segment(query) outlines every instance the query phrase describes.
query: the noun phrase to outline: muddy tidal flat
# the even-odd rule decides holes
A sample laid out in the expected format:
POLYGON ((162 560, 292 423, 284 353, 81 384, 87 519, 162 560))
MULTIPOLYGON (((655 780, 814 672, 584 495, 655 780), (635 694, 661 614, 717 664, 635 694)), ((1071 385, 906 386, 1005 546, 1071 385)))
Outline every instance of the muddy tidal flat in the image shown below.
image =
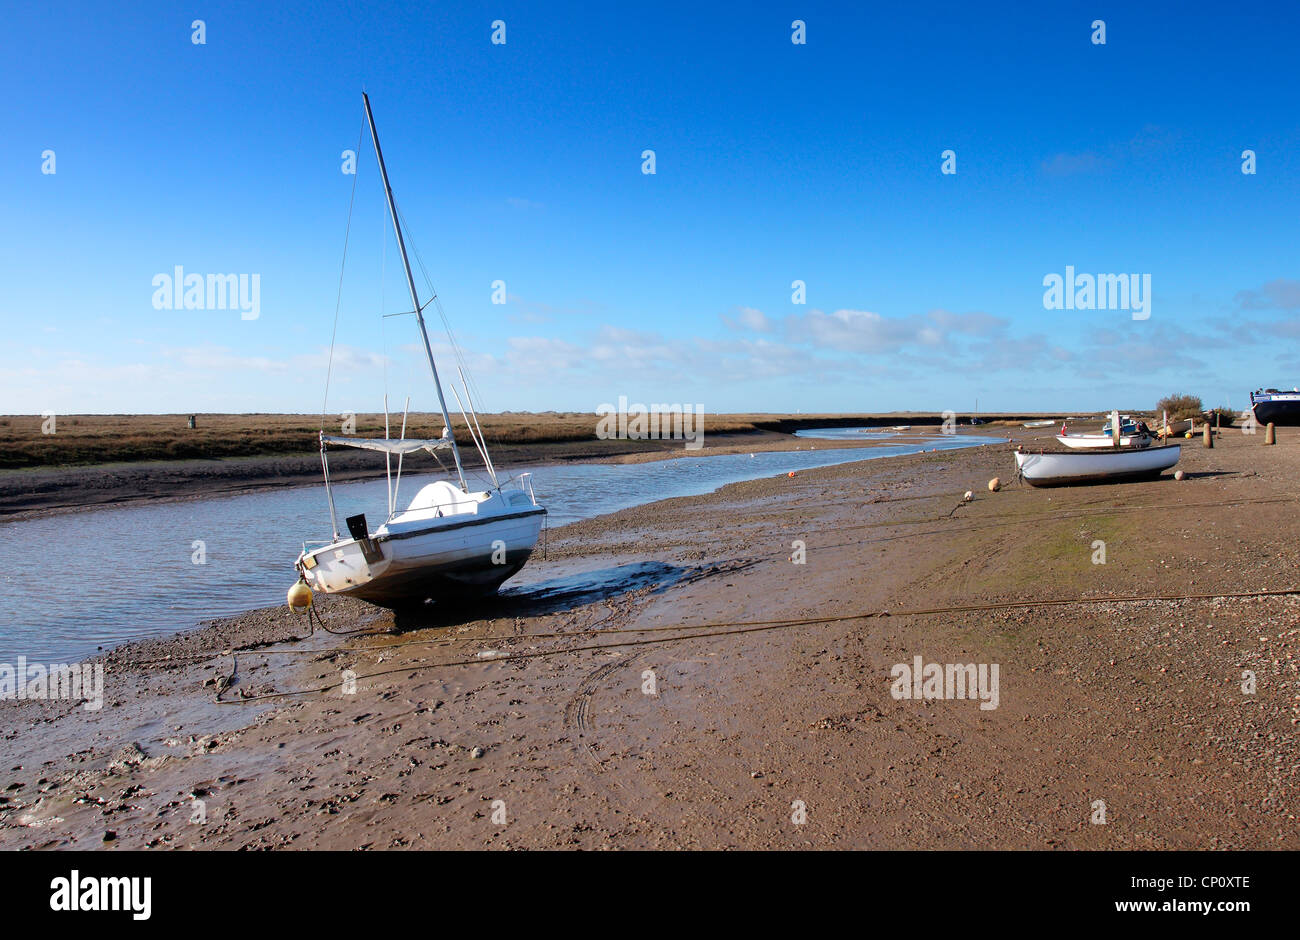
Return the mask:
MULTIPOLYGON (((731 485, 708 495, 665 500, 558 528, 502 599, 407 622, 360 603, 318 598, 323 630, 279 607, 257 610, 170 638, 131 644, 106 653, 104 707, 93 711, 69 702, 0 702, 0 848, 443 848, 1300 849, 1300 594, 1261 594, 1300 588, 1300 429, 1280 429, 1276 445, 1226 429, 1211 450, 1183 441, 1183 479, 1047 490, 1014 482, 1013 444, 851 463, 731 485), (997 666, 997 698, 899 697, 897 667, 921 663, 997 666)), ((1015 433, 1029 447, 1040 431, 1015 433)))

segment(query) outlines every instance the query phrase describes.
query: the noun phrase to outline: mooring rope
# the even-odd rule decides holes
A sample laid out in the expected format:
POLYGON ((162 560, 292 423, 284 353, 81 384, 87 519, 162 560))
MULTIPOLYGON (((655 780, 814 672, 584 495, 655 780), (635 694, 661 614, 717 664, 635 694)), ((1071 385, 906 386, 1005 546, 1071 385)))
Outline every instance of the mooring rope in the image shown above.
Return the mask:
MULTIPOLYGON (((1240 592, 1216 592, 1164 595, 1133 595, 1113 597, 1083 597, 1023 600, 894 610, 875 610, 821 617, 747 621, 720 621, 652 627, 497 635, 445 638, 478 642, 562 638, 633 633, 657 633, 693 630, 697 632, 603 644, 596 643, 551 650, 421 664, 417 663, 355 676, 326 685, 286 691, 255 694, 230 702, 218 700, 219 704, 240 704, 326 692, 342 686, 344 682, 433 669, 522 661, 573 653, 643 646, 694 639, 700 639, 878 618, 978 612, 995 610, 1116 603, 1165 602, 1300 595, 1300 587, 1240 592)), ((384 645, 380 649, 434 642, 426 640, 384 645)))

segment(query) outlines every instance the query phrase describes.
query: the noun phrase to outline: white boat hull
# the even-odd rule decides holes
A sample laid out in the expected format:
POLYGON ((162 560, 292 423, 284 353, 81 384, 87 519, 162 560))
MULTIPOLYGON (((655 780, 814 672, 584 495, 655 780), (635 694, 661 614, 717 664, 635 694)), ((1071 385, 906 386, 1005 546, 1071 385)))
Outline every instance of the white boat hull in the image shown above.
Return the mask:
POLYGON ((412 521, 403 521, 401 513, 366 539, 346 538, 302 553, 296 567, 312 590, 351 596, 385 607, 402 608, 431 600, 461 600, 490 594, 523 567, 538 542, 545 510, 526 498, 511 505, 505 502, 506 494, 494 493, 474 506, 482 512, 466 511, 430 517, 426 511, 412 521))
MULTIPOLYGON (((1062 445, 1072 449, 1091 449, 1114 448, 1114 443, 1112 436, 1108 434, 1090 434, 1062 435, 1058 434, 1054 438, 1062 445)), ((1144 434, 1137 435, 1122 435, 1120 439, 1120 447, 1144 448, 1152 444, 1152 437, 1144 434)))
POLYGON ((1033 486, 1053 486, 1086 483, 1114 482, 1155 477, 1176 464, 1180 456, 1180 446, 1176 444, 1156 447, 1083 451, 1071 453, 1039 453, 1017 452, 1015 456, 1018 469, 1027 481, 1033 486))

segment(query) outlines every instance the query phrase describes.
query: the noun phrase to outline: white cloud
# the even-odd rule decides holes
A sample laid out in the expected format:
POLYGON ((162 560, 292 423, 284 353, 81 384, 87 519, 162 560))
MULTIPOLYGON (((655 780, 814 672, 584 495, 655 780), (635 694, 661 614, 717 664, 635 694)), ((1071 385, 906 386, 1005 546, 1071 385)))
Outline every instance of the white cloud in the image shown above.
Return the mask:
POLYGON ((721 320, 731 329, 739 331, 770 332, 774 329, 775 325, 772 319, 756 308, 742 306, 737 308, 734 315, 723 315, 721 320))
POLYGON ((786 339, 794 343, 807 343, 815 347, 871 354, 897 353, 907 347, 920 347, 931 350, 951 346, 952 334, 974 337, 986 337, 1000 334, 1005 328, 1006 320, 984 313, 955 314, 944 310, 936 310, 924 315, 889 317, 874 312, 842 309, 829 314, 814 309, 801 316, 787 317, 784 322, 786 339))
POLYGON ((1278 278, 1266 283, 1259 288, 1239 291, 1235 296, 1236 303, 1243 309, 1252 310, 1275 309, 1290 311, 1300 310, 1300 280, 1278 278))

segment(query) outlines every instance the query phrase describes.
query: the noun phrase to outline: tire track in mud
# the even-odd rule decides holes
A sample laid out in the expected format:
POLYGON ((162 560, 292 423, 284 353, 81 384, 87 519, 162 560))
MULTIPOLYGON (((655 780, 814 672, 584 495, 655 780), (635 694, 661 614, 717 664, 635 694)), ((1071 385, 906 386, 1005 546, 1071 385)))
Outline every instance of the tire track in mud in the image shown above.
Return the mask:
POLYGON ((643 651, 638 651, 622 656, 600 665, 586 675, 580 683, 576 692, 564 706, 564 721, 566 728, 575 733, 575 739, 598 772, 604 774, 605 768, 595 749, 585 738, 596 730, 590 718, 590 707, 592 699, 606 678, 622 668, 631 666, 647 654, 643 651))
MULTIPOLYGON (((605 769, 594 747, 584 739, 595 730, 590 718, 590 703, 600 684, 621 667, 635 661, 643 653, 635 651, 628 655, 618 655, 613 659, 599 665, 581 679, 575 692, 566 702, 563 709, 563 725, 599 774, 605 774, 605 769)), ((629 597, 621 605, 613 601, 607 601, 605 605, 611 612, 596 622, 611 627, 620 627, 630 620, 636 604, 629 597)), ((634 597, 641 592, 633 592, 634 597)))
MULTIPOLYGON (((565 705, 563 710, 565 727, 581 736, 595 730, 590 718, 590 704, 601 683, 621 667, 630 666, 647 656, 650 649, 633 651, 596 667, 581 680, 575 693, 565 705)), ((612 602, 607 604, 611 613, 597 622, 611 628, 629 629, 633 617, 649 598, 659 591, 654 588, 641 588, 631 593, 621 606, 612 602)), ((753 565, 753 560, 736 560, 724 561, 714 565, 692 567, 676 584, 690 584, 708 577, 743 570, 753 565)), ((604 769, 593 747, 583 741, 583 749, 600 771, 604 769)))
MULTIPOLYGON (((596 693, 607 687, 606 681, 623 667, 636 667, 653 656, 663 656, 663 649, 645 648, 629 652, 595 667, 584 676, 563 709, 564 726, 598 774, 587 779, 588 783, 602 790, 605 800, 616 802, 650 828, 656 828, 640 805, 635 787, 621 782, 616 774, 611 774, 590 738, 597 730, 591 716, 591 704, 596 693)), ((635 591, 620 604, 608 603, 611 614, 600 621, 607 627, 629 628, 638 614, 645 614, 652 599, 663 594, 663 590, 650 587, 635 591)), ((757 559, 738 557, 690 568, 686 575, 671 586, 678 588, 714 577, 742 572, 757 564, 757 559)), ((720 804, 730 802, 731 794, 726 793, 697 769, 680 768, 692 793, 709 795, 704 801, 720 804)), ((668 827, 669 845, 690 845, 679 841, 674 826, 668 827)), ((687 810, 688 817, 697 811, 687 810)))

